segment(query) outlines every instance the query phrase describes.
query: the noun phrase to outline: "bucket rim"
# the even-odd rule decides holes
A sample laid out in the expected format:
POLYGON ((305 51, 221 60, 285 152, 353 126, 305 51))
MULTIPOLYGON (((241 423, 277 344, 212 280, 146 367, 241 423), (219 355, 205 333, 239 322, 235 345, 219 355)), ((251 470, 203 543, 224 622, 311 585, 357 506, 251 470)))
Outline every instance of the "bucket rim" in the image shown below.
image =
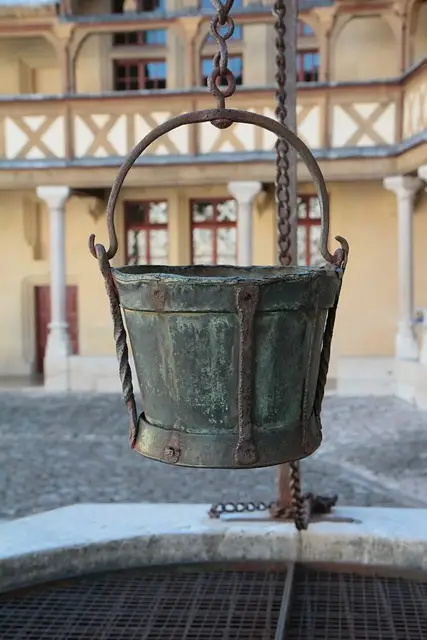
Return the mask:
POLYGON ((161 281, 170 283, 218 285, 257 284, 263 284, 290 281, 310 280, 316 277, 326 276, 330 277, 339 275, 343 272, 341 268, 327 263, 320 266, 302 266, 298 265, 282 266, 253 266, 247 267, 231 265, 193 265, 179 266, 157 265, 127 265, 111 268, 115 280, 120 283, 161 281))

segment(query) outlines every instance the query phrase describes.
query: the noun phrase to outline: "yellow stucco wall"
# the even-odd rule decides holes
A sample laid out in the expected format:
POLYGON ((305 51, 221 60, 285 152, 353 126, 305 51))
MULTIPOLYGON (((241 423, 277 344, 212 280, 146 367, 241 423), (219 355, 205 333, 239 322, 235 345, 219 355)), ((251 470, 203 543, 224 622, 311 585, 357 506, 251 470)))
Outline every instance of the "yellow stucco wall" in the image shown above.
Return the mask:
POLYGON ((32 223, 36 213, 33 205, 24 199, 21 193, 8 191, 2 193, 0 204, 0 237, 2 241, 2 254, 3 274, 1 282, 0 325, 0 375, 28 375, 35 354, 34 339, 34 285, 49 283, 48 242, 48 221, 44 213, 40 211, 40 240, 39 245, 40 259, 35 260, 31 243, 36 240, 36 231, 32 223))
POLYGON ((393 77, 399 75, 400 54, 397 40, 390 26, 385 19, 379 16, 365 16, 361 17, 353 17, 341 27, 337 27, 332 36, 331 68, 331 79, 335 81, 353 81, 393 77))
MULTIPOLYGON (((342 23, 345 15, 339 18, 331 34, 330 68, 330 78, 335 81, 362 80, 395 76, 400 73, 400 46, 396 36, 387 20, 379 15, 354 17, 342 23)), ((34 93, 56 94, 62 91, 60 60, 52 43, 41 37, 0 38, 0 68, 1 74, 0 95, 34 93)), ((81 45, 76 58, 75 85, 77 93, 96 93, 112 90, 113 47, 111 34, 100 34, 87 37, 81 45)), ((246 84, 255 85, 274 81, 274 53, 271 48, 274 38, 271 37, 273 25, 247 25, 245 29, 243 52, 246 84), (260 57, 259 43, 266 54, 260 57)), ((183 35, 174 31, 168 44, 168 84, 170 88, 179 88, 183 83, 182 69, 185 55, 183 35), (179 45, 173 44, 177 38, 182 40, 179 45)), ((424 57, 427 45, 426 8, 423 4, 418 13, 414 30, 410 35, 410 51, 408 65, 424 57)), ((108 0, 94 0, 82 6, 84 13, 109 12, 108 0)), ((124 54, 122 50, 120 55, 136 56, 131 50, 124 54)), ((146 54, 156 55, 154 50, 146 54)))
POLYGON ((42 37, 28 37, 24 38, 10 38, 0 39, 0 68, 1 74, 0 95, 34 93, 40 93, 53 94, 61 92, 61 75, 56 53, 51 43, 42 37))
MULTIPOLYGON (((335 356, 393 355, 397 316, 397 266, 396 261, 397 233, 396 198, 378 182, 328 184, 331 201, 331 251, 335 248, 334 235, 339 234, 347 238, 352 249, 343 287, 335 334, 335 356)), ((0 339, 0 375, 30 373, 35 353, 34 330, 34 285, 49 283, 49 218, 43 205, 40 210, 39 255, 34 258, 34 228, 29 224, 35 209, 34 194, 7 192, 0 205, 0 232, 3 248, 3 265, 11 265, 2 281, 2 297, 7 303, 2 305, 0 339)), ((87 250, 87 237, 94 231, 99 242, 107 242, 104 216, 96 222, 88 213, 89 201, 73 197, 67 204, 66 221, 66 244, 67 282, 78 285, 79 330, 80 354, 88 356, 113 354, 111 319, 103 283, 96 263, 87 250)), ((169 258, 171 263, 184 264, 190 260, 190 234, 189 199, 201 197, 227 197, 226 186, 169 191, 124 189, 122 199, 169 197, 170 241, 169 258)), ((427 290, 425 283, 427 260, 424 243, 427 232, 427 194, 419 198, 414 219, 415 292, 417 306, 427 306, 427 290)), ((268 264, 274 262, 276 237, 274 211, 271 204, 266 206, 254 205, 254 264, 268 264)), ((117 226, 119 233, 120 251, 115 264, 123 263, 123 223, 121 200, 117 210, 117 226)), ((312 192, 311 185, 301 185, 300 192, 312 192)))

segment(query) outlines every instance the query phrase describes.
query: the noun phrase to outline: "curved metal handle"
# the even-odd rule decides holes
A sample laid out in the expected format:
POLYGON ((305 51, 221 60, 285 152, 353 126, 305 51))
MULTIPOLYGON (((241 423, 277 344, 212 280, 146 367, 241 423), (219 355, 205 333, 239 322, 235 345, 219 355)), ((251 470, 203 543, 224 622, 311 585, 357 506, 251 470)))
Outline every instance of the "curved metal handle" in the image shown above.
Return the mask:
MULTIPOLYGON (((112 187, 107 206, 107 226, 110 246, 106 252, 107 259, 113 258, 118 248, 118 242, 114 222, 114 212, 119 193, 127 174, 138 158, 150 145, 160 137, 184 125, 224 120, 239 123, 251 124, 274 133, 277 137, 282 138, 295 149, 305 164, 315 185, 320 206, 321 220, 321 230, 320 251, 323 257, 327 262, 344 267, 347 259, 348 251, 348 242, 340 236, 336 236, 336 240, 340 243, 341 247, 332 255, 328 249, 329 221, 329 199, 324 179, 320 168, 312 154, 302 140, 285 126, 271 118, 247 111, 230 109, 216 109, 191 112, 171 118, 154 129, 141 140, 128 155, 121 167, 112 187)), ((97 254, 95 246, 95 234, 89 237, 89 248, 93 256, 97 258, 97 254)))

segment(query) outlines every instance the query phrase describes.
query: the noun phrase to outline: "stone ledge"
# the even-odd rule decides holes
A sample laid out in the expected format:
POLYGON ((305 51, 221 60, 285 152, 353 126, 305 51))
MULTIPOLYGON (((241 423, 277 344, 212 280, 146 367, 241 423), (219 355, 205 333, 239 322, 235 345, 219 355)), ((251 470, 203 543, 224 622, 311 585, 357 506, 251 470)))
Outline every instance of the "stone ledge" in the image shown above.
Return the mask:
POLYGON ((416 509, 364 508, 336 508, 334 517, 355 520, 346 523, 329 521, 313 523, 307 532, 298 533, 292 524, 272 521, 265 516, 229 516, 224 520, 210 520, 207 515, 208 506, 197 504, 147 504, 86 504, 71 506, 0 524, 0 591, 50 580, 109 570, 181 563, 240 561, 278 561, 325 562, 395 567, 405 569, 427 570, 427 510, 416 509))

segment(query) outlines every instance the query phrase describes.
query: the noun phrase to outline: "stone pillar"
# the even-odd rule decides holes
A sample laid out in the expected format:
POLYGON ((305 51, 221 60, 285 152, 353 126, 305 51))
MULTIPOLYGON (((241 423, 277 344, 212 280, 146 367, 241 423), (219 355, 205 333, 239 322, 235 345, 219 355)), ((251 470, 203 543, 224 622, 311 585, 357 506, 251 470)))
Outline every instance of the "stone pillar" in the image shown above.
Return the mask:
POLYGON ((253 252, 252 248, 253 230, 253 204, 255 196, 260 192, 262 185, 260 182, 252 181, 245 181, 237 182, 228 183, 228 189, 237 202, 238 209, 237 222, 237 264, 240 266, 251 266, 253 262, 253 252))
MULTIPOLYGON (((427 367, 427 308, 423 309, 422 334, 422 343, 420 357, 420 363, 427 367)), ((418 171, 418 175, 420 179, 427 183, 427 164, 419 167, 418 171)), ((427 186, 426 189, 427 192, 427 186)))
POLYGON ((397 200, 398 234, 398 323, 395 346, 395 355, 398 360, 418 360, 418 346, 413 325, 414 317, 413 282, 413 226, 414 198, 422 183, 419 178, 408 176, 393 176, 384 179, 384 187, 395 193, 397 200))
POLYGON ((420 166, 418 170, 418 175, 420 179, 427 183, 427 164, 420 166))
POLYGON ((66 268, 65 245, 65 205, 70 192, 69 188, 64 186, 48 187, 37 187, 37 196, 46 203, 49 212, 50 224, 50 281, 51 317, 45 355, 45 386, 51 390, 68 390, 68 357, 70 353, 70 342, 66 317, 66 268))

